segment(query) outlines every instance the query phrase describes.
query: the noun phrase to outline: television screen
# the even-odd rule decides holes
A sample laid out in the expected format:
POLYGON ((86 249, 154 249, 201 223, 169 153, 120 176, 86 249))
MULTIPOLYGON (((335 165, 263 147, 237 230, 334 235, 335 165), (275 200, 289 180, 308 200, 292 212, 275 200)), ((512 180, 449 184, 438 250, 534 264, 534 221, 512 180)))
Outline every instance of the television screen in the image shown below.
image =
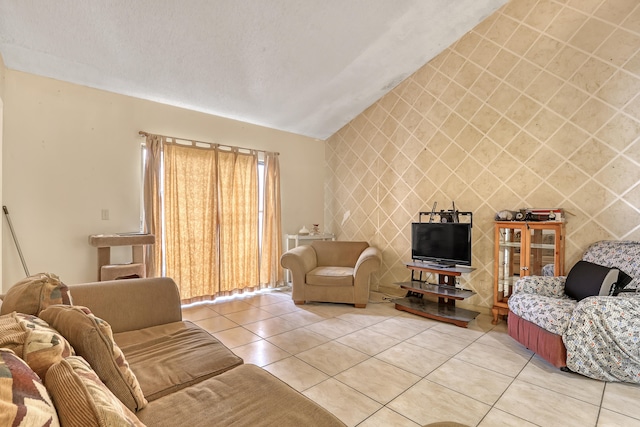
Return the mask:
POLYGON ((471 265, 471 224, 467 223, 412 223, 412 259, 430 262, 440 265, 471 265))

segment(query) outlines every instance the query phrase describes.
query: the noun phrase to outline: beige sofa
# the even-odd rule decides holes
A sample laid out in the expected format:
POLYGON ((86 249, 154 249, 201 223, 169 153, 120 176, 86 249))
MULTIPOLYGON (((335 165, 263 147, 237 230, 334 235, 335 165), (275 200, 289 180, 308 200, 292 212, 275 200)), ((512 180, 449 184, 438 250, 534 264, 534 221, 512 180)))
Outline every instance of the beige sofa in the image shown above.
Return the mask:
POLYGON ((303 304, 307 301, 342 303, 350 303, 359 308, 365 308, 369 298, 369 283, 371 274, 379 269, 381 262, 381 254, 379 249, 372 247, 366 242, 342 241, 314 241, 309 245, 299 246, 288 251, 282 255, 281 260, 282 267, 290 270, 292 279, 292 298, 296 304, 303 304))
MULTIPOLYGON (((79 306, 87 307, 98 318, 108 322, 113 333, 113 338, 136 377, 147 404, 135 412, 134 424, 143 423, 148 426, 222 426, 226 425, 243 426, 275 425, 284 426, 318 425, 329 426, 345 425, 327 411, 266 371, 254 365, 245 365, 242 360, 211 335, 191 322, 182 320, 179 291, 176 285, 170 278, 155 278, 100 282, 69 286, 73 306, 52 305, 39 312, 40 316, 48 319, 65 331, 73 326, 72 322, 63 322, 63 315, 74 313, 79 306)), ((51 395, 63 425, 86 425, 87 421, 74 420, 68 416, 63 420, 58 397, 51 395)), ((67 332, 69 341, 84 341, 86 333, 67 332)), ((42 375, 48 391, 51 375, 42 375)), ((11 337, 3 337, 0 330, 0 343, 11 342, 11 337)), ((12 314, 4 314, 0 319, 9 319, 12 314)), ((88 351, 79 343, 82 352, 88 351)), ((89 362, 96 372, 98 367, 89 362)), ((106 386, 111 389, 112 385, 105 381, 106 386)), ((89 355, 79 354, 89 360, 89 355)), ((10 353, 0 352, 3 357, 10 353)))

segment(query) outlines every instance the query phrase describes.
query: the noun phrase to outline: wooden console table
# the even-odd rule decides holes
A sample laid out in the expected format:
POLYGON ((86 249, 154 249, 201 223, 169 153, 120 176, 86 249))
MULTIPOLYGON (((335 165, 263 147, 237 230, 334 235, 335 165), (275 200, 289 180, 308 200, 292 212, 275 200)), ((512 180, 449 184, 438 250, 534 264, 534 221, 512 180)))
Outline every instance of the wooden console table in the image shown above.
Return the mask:
POLYGON ((454 306, 456 300, 463 300, 474 295, 475 292, 455 287, 455 278, 461 274, 473 271, 471 267, 457 267, 445 268, 417 262, 413 262, 404 264, 412 271, 410 282, 397 283, 404 289, 408 289, 407 297, 394 300, 396 309, 432 319, 454 324, 461 327, 467 327, 468 323, 481 313, 454 306), (422 273, 430 273, 438 275, 438 284, 433 284, 422 281, 422 273), (425 299, 424 295, 430 295, 438 298, 438 302, 425 299), (420 273, 420 279, 416 280, 414 276, 416 272, 420 273))

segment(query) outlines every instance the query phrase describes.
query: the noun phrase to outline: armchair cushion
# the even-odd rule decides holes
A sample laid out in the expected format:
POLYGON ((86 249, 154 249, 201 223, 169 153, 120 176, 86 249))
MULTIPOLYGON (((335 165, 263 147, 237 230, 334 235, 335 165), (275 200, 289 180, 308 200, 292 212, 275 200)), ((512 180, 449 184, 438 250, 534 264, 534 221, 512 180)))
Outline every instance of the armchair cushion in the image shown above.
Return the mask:
POLYGON ((353 286, 354 269, 349 267, 337 267, 326 266, 322 267, 318 267, 306 274, 306 283, 310 285, 331 286, 353 286))
POLYGON ((571 270, 566 278, 565 289, 566 295, 579 301, 590 296, 608 296, 612 287, 617 282, 619 270, 616 268, 611 268, 585 261, 578 261, 571 270))

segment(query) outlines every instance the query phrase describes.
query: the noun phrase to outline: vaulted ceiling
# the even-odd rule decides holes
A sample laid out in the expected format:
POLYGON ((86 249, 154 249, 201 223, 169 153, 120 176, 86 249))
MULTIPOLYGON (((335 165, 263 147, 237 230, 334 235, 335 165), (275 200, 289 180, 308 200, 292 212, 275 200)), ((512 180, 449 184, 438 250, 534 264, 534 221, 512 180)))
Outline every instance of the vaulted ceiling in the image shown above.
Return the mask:
POLYGON ((325 139, 497 9, 508 0, 162 0, 118 0, 96 1, 66 0, 0 0, 0 52, 7 68, 234 119, 321 139, 325 139))

